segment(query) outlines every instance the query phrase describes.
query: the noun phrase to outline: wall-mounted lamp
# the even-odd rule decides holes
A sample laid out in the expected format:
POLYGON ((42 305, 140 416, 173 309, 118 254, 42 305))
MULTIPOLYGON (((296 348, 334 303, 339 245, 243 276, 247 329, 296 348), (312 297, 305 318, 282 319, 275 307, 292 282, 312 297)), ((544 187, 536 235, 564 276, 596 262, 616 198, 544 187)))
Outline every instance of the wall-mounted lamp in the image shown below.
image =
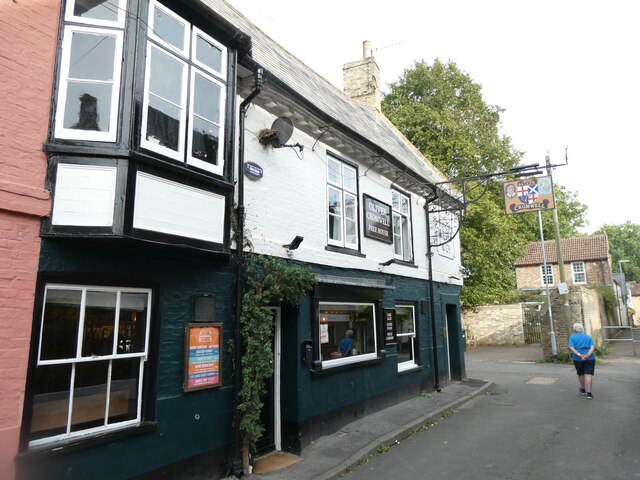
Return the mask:
POLYGON ((289 244, 285 244, 282 246, 288 250, 294 250, 298 248, 304 239, 304 237, 297 235, 289 244))

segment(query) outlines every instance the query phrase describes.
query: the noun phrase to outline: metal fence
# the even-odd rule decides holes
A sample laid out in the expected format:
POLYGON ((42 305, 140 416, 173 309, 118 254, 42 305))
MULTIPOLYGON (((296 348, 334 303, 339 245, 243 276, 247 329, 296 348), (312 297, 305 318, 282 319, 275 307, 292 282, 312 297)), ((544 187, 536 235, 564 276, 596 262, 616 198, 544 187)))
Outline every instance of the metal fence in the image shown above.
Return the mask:
POLYGON ((628 345, 634 357, 637 355, 637 349, 640 349, 637 345, 640 343, 640 328, 628 326, 603 326, 602 329, 605 342, 608 346, 609 342, 614 342, 628 345))
POLYGON ((540 307, 536 304, 522 304, 523 312, 523 327, 525 344, 534 344, 542 342, 540 313, 539 309, 540 307))

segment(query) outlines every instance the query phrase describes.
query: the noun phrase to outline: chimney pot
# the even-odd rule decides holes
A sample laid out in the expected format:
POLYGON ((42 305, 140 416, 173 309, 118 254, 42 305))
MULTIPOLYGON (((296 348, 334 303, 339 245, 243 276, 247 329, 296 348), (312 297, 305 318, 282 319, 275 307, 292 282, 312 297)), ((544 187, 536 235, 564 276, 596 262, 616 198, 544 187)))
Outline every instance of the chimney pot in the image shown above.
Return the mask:
POLYGON ((366 59, 370 57, 371 57, 371 43, 369 40, 365 40, 363 43, 363 58, 366 59))

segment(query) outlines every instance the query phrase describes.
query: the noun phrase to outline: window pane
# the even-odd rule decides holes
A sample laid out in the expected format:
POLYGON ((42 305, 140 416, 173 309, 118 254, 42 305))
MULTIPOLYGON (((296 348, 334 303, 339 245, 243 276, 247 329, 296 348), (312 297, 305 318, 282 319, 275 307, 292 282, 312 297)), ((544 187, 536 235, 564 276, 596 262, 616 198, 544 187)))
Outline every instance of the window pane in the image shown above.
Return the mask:
POLYGON ((409 220, 404 216, 401 221, 402 221, 402 236, 404 256, 404 260, 411 260, 411 241, 410 228, 410 224, 409 220))
POLYGON ((392 191, 392 206, 393 210, 399 211, 400 209, 400 196, 398 192, 394 191, 392 191))
POLYGON ((149 88, 152 93, 157 96, 176 105, 181 106, 183 95, 183 78, 184 64, 175 59, 171 56, 154 47, 150 49, 151 55, 149 88))
POLYGON ((328 181, 335 184, 340 185, 342 184, 341 179, 341 163, 330 158, 328 160, 328 181))
POLYGON ((194 83, 194 100, 193 105, 194 113, 199 116, 212 122, 220 124, 220 107, 221 87, 217 84, 201 75, 196 73, 194 83))
POLYGON ((414 333, 414 326, 413 309, 406 307, 396 307, 396 322, 397 334, 401 334, 414 333))
POLYGON ((329 212, 336 215, 342 216, 342 200, 340 191, 332 189, 328 189, 329 201, 329 205, 328 203, 329 212))
POLYGON ((69 394, 71 374, 71 365, 60 365, 38 366, 35 375, 33 404, 32 411, 30 440, 66 433, 69 403, 69 394))
POLYGON ((193 123, 192 156, 201 160, 217 165, 217 157, 219 145, 219 128, 214 124, 195 116, 194 115, 193 123))
POLYGON ((401 213, 404 215, 408 215, 409 211, 409 201, 408 197, 402 196, 401 197, 401 213))
POLYGON ((136 419, 138 415, 138 386, 140 367, 140 358, 131 358, 129 359, 114 360, 112 366, 111 385, 109 406, 108 423, 114 423, 123 421, 136 419))
POLYGON ((148 295, 144 293, 121 293, 121 303, 117 353, 137 353, 145 351, 145 347, 148 312, 147 314, 148 295))
POLYGON ((82 17, 92 19, 110 21, 118 21, 118 0, 75 0, 74 11, 73 15, 77 17, 82 17))
POLYGON ((171 16, 164 11, 157 7, 154 9, 153 29, 154 33, 162 39, 182 51, 185 51, 185 41, 184 37, 185 33, 185 26, 175 18, 171 16))
POLYGON ((356 190, 357 181, 356 170, 343 164, 344 174, 344 185, 343 183, 344 188, 349 190, 355 192, 356 190))
POLYGON ((413 341, 414 337, 411 335, 405 336, 399 336, 397 339, 397 362, 401 363, 413 360, 413 341))
POLYGON ((222 66, 222 51, 217 46, 213 45, 199 35, 196 35, 196 59, 216 72, 221 72, 222 66))
POLYGON ((150 141, 176 151, 179 149, 180 120, 181 108, 150 95, 147 119, 147 126, 146 139, 150 141))
POLYGON ((69 290, 47 289, 42 329, 42 335, 40 359, 45 360, 72 358, 76 357, 78 330, 82 292, 78 290, 69 290))
POLYGON ((113 354, 114 332, 117 296, 115 292, 105 292, 87 291, 85 313, 82 347, 82 357, 109 355, 113 354))
POLYGON ((376 353, 375 323, 372 305, 320 304, 320 333, 321 359, 325 361, 332 359, 372 353, 376 353))
POLYGON ((71 431, 77 431, 104 425, 105 419, 109 360, 96 362, 77 363, 75 367, 75 382, 73 394, 73 401, 71 421, 71 431))
POLYGON ((77 79, 108 81, 113 81, 115 48, 116 44, 116 37, 111 35, 93 34, 82 32, 73 32, 70 56, 69 77, 77 79))
POLYGON ((329 219, 329 238, 333 240, 342 241, 342 225, 341 218, 330 214, 329 219))
POLYGON ((356 198, 351 195, 345 194, 345 217, 348 219, 355 220, 357 215, 356 202, 356 198))
POLYGON ((113 86, 109 84, 97 84, 69 81, 67 89, 67 93, 65 102, 64 121, 64 128, 84 130, 101 131, 105 132, 109 131, 109 126, 111 115, 111 103, 113 86))
POLYGON ((353 245, 357 243, 357 233, 356 222, 351 220, 345 220, 345 240, 347 244, 353 245))

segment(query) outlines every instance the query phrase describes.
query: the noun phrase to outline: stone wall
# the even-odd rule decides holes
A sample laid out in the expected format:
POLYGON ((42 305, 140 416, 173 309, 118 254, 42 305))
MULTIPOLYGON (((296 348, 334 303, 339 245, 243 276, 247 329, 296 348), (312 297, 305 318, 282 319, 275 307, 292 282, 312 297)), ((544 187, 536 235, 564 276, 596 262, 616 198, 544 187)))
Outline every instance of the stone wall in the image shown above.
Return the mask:
POLYGON ((463 314, 463 328, 466 332, 467 344, 472 345, 524 345, 523 317, 522 308, 520 304, 510 305, 481 306, 471 310, 466 310, 463 314))
MULTIPOLYGON (((601 346, 604 342, 602 326, 614 324, 614 320, 607 317, 602 298, 593 290, 586 287, 576 286, 570 288, 569 295, 559 295, 557 289, 551 292, 552 314, 557 349, 557 353, 563 355, 569 355, 568 341, 573 323, 582 323, 585 328, 585 332, 591 335, 596 345, 601 346)), ((552 357, 550 334, 550 325, 548 313, 548 309, 545 305, 541 311, 542 336, 544 356, 548 359, 552 357)))

